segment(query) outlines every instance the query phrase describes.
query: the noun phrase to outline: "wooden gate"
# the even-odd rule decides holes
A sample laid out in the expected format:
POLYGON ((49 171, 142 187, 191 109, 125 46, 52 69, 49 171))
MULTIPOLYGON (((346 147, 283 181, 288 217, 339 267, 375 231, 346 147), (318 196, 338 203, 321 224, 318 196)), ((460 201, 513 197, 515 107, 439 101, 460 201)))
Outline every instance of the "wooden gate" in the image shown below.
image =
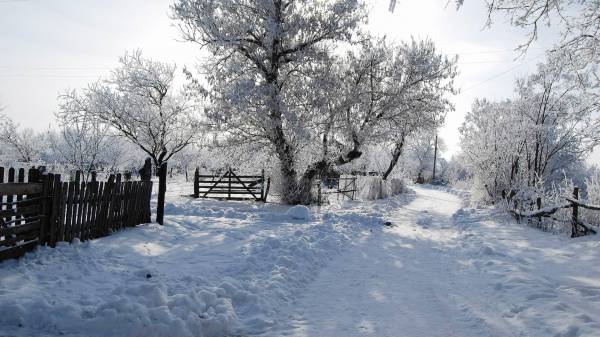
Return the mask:
POLYGON ((215 175, 200 175, 197 167, 194 176, 194 190, 193 197, 198 198, 210 198, 230 200, 252 200, 266 202, 267 197, 270 185, 270 178, 265 181, 264 170, 261 175, 236 175, 230 167, 224 174, 219 176, 215 175))
POLYGON ((317 201, 320 206, 323 202, 323 195, 337 195, 338 197, 342 196, 342 199, 354 200, 357 189, 356 183, 357 177, 339 177, 333 178, 325 177, 317 180, 317 201))

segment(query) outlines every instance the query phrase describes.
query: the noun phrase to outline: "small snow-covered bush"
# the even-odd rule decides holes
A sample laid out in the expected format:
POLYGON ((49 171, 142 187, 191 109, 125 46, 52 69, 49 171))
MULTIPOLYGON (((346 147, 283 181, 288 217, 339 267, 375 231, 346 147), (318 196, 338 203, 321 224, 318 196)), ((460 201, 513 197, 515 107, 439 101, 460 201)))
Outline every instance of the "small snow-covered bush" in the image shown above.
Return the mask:
POLYGON ((399 178, 394 178, 388 181, 384 180, 378 176, 369 176, 365 177, 359 177, 357 181, 357 185, 359 193, 359 197, 364 200, 375 200, 388 198, 388 197, 405 192, 406 186, 403 180, 399 178))

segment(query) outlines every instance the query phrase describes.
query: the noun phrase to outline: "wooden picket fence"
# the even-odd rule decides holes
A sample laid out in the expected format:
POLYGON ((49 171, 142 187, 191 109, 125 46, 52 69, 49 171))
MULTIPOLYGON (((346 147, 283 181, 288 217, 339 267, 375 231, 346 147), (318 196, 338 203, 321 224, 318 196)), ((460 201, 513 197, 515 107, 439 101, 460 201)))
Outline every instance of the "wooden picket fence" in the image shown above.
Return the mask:
POLYGON ((121 175, 111 176, 107 182, 99 182, 94 179, 88 182, 73 181, 62 183, 60 175, 43 173, 38 169, 30 169, 25 180, 25 169, 16 170, 12 168, 6 170, 0 166, 0 261, 18 257, 40 245, 47 245, 54 247, 60 241, 72 242, 76 238, 82 241, 102 237, 120 229, 150 222, 150 202, 153 183, 149 180, 121 182, 121 175), (4 172, 8 173, 5 181, 4 172))

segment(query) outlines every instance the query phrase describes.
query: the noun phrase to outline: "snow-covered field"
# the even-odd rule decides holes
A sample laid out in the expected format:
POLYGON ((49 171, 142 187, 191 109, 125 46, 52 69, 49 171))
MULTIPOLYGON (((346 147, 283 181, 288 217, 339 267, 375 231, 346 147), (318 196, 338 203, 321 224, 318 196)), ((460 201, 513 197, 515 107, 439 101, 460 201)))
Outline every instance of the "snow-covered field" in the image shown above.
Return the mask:
POLYGON ((272 204, 194 200, 178 195, 188 193, 184 187, 169 191, 165 226, 144 225, 97 240, 54 248, 41 248, 19 260, 0 263, 0 336, 296 336, 300 337, 409 336, 600 336, 600 242, 597 237, 570 239, 514 224, 507 216, 491 209, 466 208, 459 195, 426 187, 412 187, 414 192, 384 200, 369 202, 349 202, 326 207, 305 209, 272 204), (383 226, 388 220, 393 226, 383 226))

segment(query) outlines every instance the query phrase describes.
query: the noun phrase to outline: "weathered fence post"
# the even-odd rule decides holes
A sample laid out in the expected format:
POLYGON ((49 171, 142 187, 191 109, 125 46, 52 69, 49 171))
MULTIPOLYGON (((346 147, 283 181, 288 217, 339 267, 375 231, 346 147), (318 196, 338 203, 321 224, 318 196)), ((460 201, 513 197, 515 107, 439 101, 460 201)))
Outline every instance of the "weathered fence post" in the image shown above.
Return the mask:
POLYGON ((226 199, 230 200, 231 198, 231 186, 232 170, 230 166, 228 174, 228 198, 226 199))
MULTIPOLYGON (((578 227, 578 204, 576 203, 572 203, 572 220, 571 218, 572 226, 572 232, 571 236, 572 238, 578 236, 579 232, 578 227)), ((573 198, 576 200, 580 199, 579 198, 579 189, 578 187, 574 187, 573 194, 573 198)))
POLYGON ((150 208, 152 189, 152 185, 151 181, 152 177, 152 162, 150 158, 147 158, 144 163, 143 167, 140 171, 140 176, 143 181, 147 182, 145 187, 146 193, 147 191, 146 197, 144 200, 145 204, 144 209, 144 220, 143 222, 147 223, 151 222, 151 208, 150 208))
POLYGON ((75 181, 76 183, 80 183, 81 182, 81 178, 82 172, 79 170, 78 169, 75 173, 75 181))
POLYGON ((167 162, 162 163, 159 169, 159 183, 158 196, 157 211, 156 220, 160 225, 164 225, 164 212, 165 196, 166 190, 167 166, 167 162))
MULTIPOLYGON (((541 209, 542 203, 541 197, 538 196, 536 199, 536 206, 538 211, 541 209)), ((539 229, 543 227, 543 220, 542 215, 539 215, 537 220, 538 224, 537 223, 539 229)))
POLYGON ((270 187, 270 178, 271 177, 267 178, 267 184, 264 196, 264 202, 267 202, 268 195, 270 187))
POLYGON ((263 168, 261 171, 261 199, 264 203, 266 201, 265 194, 264 195, 265 187, 265 171, 263 168))
POLYGON ((319 206, 321 206, 322 198, 321 182, 322 182, 320 178, 317 184, 318 189, 317 194, 317 201, 319 206))
POLYGON ((61 187, 62 187, 61 176, 60 174, 55 174, 51 192, 50 213, 49 217, 50 229, 50 239, 49 244, 51 247, 55 247, 58 240, 59 235, 58 231, 63 225, 59 223, 60 219, 60 201, 62 196, 62 192, 61 187))
POLYGON ((95 182, 93 183, 97 182, 97 173, 96 171, 92 171, 91 174, 91 182, 95 182))
POLYGON ((199 170, 198 166, 195 170, 194 175, 194 179, 193 196, 195 198, 199 198, 199 170))

